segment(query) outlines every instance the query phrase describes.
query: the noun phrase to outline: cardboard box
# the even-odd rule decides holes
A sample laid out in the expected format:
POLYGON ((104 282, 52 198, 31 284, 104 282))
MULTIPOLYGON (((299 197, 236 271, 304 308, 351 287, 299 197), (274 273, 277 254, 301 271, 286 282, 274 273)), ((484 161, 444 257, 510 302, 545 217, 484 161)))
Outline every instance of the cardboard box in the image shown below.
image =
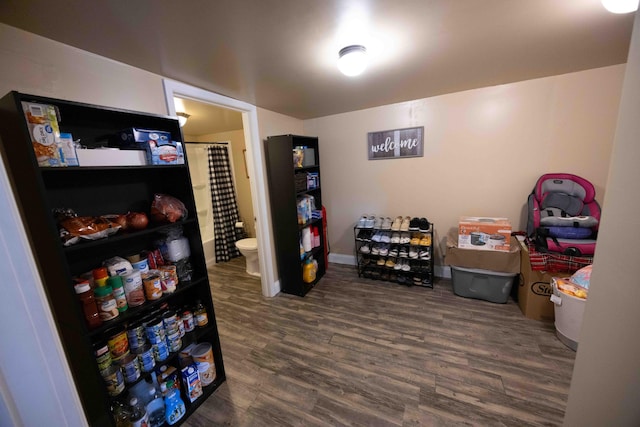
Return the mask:
POLYGON ((77 149, 76 152, 78 164, 82 167, 91 166, 141 166, 147 164, 146 154, 144 150, 120 150, 116 148, 100 148, 96 149, 77 149))
POLYGON ((470 249, 460 248, 458 245, 457 232, 451 231, 447 236, 447 244, 444 261, 445 265, 468 268, 489 270, 493 271, 519 274, 521 261, 520 258, 520 246, 515 237, 510 236, 511 241, 508 252, 500 251, 481 251, 470 249))
POLYGON ((518 291, 518 304, 525 317, 537 320, 553 321, 555 316, 554 313, 554 305, 550 299, 553 292, 551 283, 552 277, 569 277, 570 273, 548 273, 544 271, 537 271, 531 270, 530 258, 527 245, 523 242, 518 242, 520 249, 521 270, 518 291))
POLYGON ((472 217, 461 217, 459 221, 458 234, 458 247, 462 248, 479 250, 502 251, 509 252, 512 228, 508 218, 472 217))
POLYGON ((182 143, 171 139, 171 133, 163 131, 132 128, 122 130, 118 133, 117 142, 117 147, 125 149, 142 149, 146 151, 147 159, 147 163, 153 165, 161 165, 184 164, 184 155, 182 143))

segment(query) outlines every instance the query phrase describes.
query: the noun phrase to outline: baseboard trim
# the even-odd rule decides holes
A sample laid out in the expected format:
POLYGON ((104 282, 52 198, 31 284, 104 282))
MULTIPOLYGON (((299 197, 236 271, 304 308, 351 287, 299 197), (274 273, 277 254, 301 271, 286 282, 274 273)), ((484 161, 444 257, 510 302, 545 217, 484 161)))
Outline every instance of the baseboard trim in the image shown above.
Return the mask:
MULTIPOLYGON (((353 255, 330 253, 328 258, 329 262, 338 264, 351 265, 357 265, 356 257, 353 255)), ((434 268, 434 275, 437 277, 449 279, 451 278, 451 270, 449 266, 440 266, 436 265, 434 268)))

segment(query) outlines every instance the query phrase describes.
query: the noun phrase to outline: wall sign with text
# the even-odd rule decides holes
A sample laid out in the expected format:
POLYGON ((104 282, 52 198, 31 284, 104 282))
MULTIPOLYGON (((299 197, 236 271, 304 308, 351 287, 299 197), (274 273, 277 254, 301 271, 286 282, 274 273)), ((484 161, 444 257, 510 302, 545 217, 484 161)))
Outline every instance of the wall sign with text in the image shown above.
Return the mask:
POLYGON ((424 127, 415 127, 413 128, 408 128, 375 132, 369 132, 367 144, 368 148, 368 160, 383 159, 388 159, 408 157, 423 157, 423 141, 424 127))

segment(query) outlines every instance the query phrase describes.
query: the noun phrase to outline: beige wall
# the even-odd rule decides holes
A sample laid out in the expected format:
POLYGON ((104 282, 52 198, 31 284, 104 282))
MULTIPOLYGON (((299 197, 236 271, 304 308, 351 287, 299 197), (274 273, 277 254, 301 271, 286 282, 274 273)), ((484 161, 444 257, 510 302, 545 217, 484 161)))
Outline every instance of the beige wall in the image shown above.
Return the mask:
POLYGON ((167 114, 162 84, 162 77, 157 75, 44 38, 0 23, 0 66, 0 97, 12 90, 42 96, 46 96, 113 107, 160 114, 167 114))
MULTIPOLYGON (((209 142, 220 142, 229 141, 231 148, 231 155, 233 163, 234 181, 236 188, 237 200, 240 216, 245 225, 245 229, 250 237, 256 237, 255 229, 254 212, 251 196, 250 182, 247 176, 244 153, 243 152, 246 148, 245 143, 244 130, 238 130, 191 137, 188 141, 200 142, 204 143, 209 142)), ((184 139, 187 140, 187 135, 184 139)))
POLYGON ((624 69, 624 64, 569 74, 462 92, 303 121, 305 135, 319 136, 323 202, 327 209, 329 236, 332 254, 352 255, 354 250, 352 227, 362 214, 423 216, 435 223, 436 241, 441 244, 448 230, 457 226, 457 219, 463 215, 508 217, 516 230, 526 226, 524 211, 527 197, 539 176, 549 172, 573 173, 591 180, 597 188, 597 200, 603 200, 624 69), (424 157, 373 161, 367 160, 367 132, 416 126, 424 126, 424 157))

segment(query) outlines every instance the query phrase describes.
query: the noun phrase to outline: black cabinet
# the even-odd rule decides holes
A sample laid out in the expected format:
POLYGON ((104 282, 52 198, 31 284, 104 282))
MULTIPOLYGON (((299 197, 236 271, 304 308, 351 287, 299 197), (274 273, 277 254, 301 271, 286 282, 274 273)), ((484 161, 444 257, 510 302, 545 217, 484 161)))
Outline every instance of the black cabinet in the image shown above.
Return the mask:
POLYGON ((265 142, 266 159, 269 185, 269 194, 277 263, 282 292, 303 296, 317 283, 326 271, 326 242, 324 221, 322 217, 322 199, 320 178, 319 147, 318 138, 292 135, 269 136, 265 142), (317 264, 316 278, 311 281, 304 279, 304 270, 310 260, 314 260, 317 264))
MULTIPOLYGON (((372 217, 367 221, 364 216, 354 227, 355 253, 359 278, 363 277, 394 282, 409 286, 415 286, 433 287, 434 268, 433 261, 433 224, 428 224, 427 228, 419 229, 399 228, 393 226, 396 222, 387 217, 372 217)), ((400 226, 402 217, 398 217, 396 221, 400 226)), ((410 217, 405 217, 408 224, 410 217)))
MULTIPOLYGON (((182 336, 182 349, 191 343, 211 343, 217 377, 211 384, 203 387, 203 396, 190 404, 183 392, 188 416, 226 380, 215 316, 186 157, 185 164, 167 165, 88 167, 40 167, 37 160, 21 102, 32 102, 54 106, 58 112, 60 132, 70 134, 84 146, 97 146, 105 137, 125 128, 153 129, 168 132, 174 141, 183 141, 178 121, 167 116, 146 114, 12 92, 0 99, 0 131, 2 154, 50 306, 88 423, 93 426, 109 426, 115 424, 109 411, 114 397, 109 395, 96 361, 93 347, 107 341, 113 330, 120 328, 124 330, 152 315, 159 315, 168 310, 194 306, 198 300, 206 307, 209 323, 182 336), (96 329, 90 330, 84 320, 83 311, 73 285, 77 277, 100 266, 109 258, 126 256, 155 248, 159 240, 178 225, 181 229, 189 248, 190 276, 183 276, 173 293, 165 292, 162 297, 128 309, 96 329), (119 232, 97 240, 85 240, 70 246, 63 245, 56 220, 52 212, 55 208, 70 208, 81 216, 97 216, 130 212, 149 212, 155 194, 167 194, 183 202, 188 212, 186 217, 172 224, 149 223, 149 227, 138 231, 119 232)), ((179 368, 178 350, 174 349, 162 363, 179 368)), ((135 382, 125 385, 125 393, 135 382)))

